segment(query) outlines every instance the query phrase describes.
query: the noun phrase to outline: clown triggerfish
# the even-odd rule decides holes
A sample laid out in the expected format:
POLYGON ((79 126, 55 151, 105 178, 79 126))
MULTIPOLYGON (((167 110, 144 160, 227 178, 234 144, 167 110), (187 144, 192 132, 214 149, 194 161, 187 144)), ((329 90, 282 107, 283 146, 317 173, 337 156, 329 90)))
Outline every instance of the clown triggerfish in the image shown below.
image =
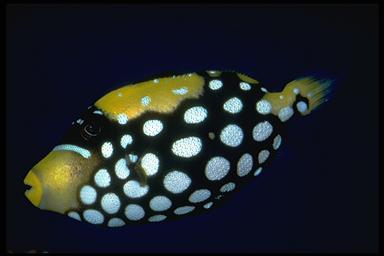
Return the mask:
POLYGON ((42 209, 61 213, 80 221, 112 227, 118 227, 128 224, 161 221, 204 212, 221 204, 232 193, 239 190, 258 175, 275 154, 282 142, 282 133, 288 120, 295 116, 306 116, 325 101, 329 90, 330 80, 317 80, 311 77, 305 77, 289 82, 281 92, 269 92, 256 80, 246 75, 235 72, 206 71, 179 75, 162 76, 142 82, 124 86, 110 92, 95 102, 71 127, 59 145, 29 171, 23 182, 32 187, 24 193, 32 204, 42 209))

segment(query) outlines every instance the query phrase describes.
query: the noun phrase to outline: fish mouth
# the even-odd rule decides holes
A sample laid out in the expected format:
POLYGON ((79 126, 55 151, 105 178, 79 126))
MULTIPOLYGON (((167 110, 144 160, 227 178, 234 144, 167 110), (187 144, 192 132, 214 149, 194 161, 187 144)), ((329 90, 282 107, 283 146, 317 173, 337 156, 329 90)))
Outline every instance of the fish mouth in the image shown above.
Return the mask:
POLYGON ((42 196, 43 192, 41 183, 39 179, 35 173, 32 170, 28 172, 28 173, 24 180, 24 184, 28 187, 27 188, 24 194, 28 199, 34 206, 38 207, 41 201, 42 196))

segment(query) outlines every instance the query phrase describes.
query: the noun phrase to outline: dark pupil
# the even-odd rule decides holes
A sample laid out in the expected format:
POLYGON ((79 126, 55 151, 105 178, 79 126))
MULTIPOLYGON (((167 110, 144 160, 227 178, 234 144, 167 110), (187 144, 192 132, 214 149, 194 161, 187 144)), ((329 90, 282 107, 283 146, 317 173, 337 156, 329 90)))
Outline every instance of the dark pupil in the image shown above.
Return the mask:
POLYGON ((85 127, 85 131, 90 135, 92 136, 96 136, 100 131, 100 127, 98 125, 94 124, 88 124, 85 127))

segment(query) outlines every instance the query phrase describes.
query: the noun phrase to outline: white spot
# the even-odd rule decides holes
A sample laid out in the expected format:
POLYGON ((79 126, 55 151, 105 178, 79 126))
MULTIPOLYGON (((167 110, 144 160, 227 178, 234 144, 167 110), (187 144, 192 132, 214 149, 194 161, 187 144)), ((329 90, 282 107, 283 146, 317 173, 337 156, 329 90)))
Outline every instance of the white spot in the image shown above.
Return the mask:
POLYGON ((119 199, 117 195, 113 193, 108 193, 104 195, 101 200, 101 205, 104 211, 110 214, 112 214, 116 213, 119 209, 121 204, 119 199))
POLYGON ((262 167, 260 167, 255 171, 254 176, 258 176, 261 172, 262 171, 262 167))
POLYGON ((118 97, 122 97, 123 95, 124 94, 120 92, 118 93, 117 94, 118 97))
POLYGON ((273 144, 273 148, 276 150, 280 147, 282 139, 280 135, 277 135, 274 139, 273 144))
POLYGON ((141 104, 144 106, 148 106, 150 104, 151 100, 152 99, 148 96, 146 96, 141 99, 141 104))
POLYGON ((157 173, 159 168, 159 160, 157 156, 155 154, 151 153, 148 153, 144 155, 141 160, 141 166, 144 170, 146 174, 146 175, 151 176, 157 173))
POLYGON ((285 98, 283 97, 285 96, 281 95, 279 97, 281 100, 285 98))
POLYGON ((253 136, 254 140, 259 142, 262 141, 263 141, 269 137, 273 131, 273 127, 268 121, 264 121, 257 124, 253 129, 253 136))
POLYGON ((190 186, 191 182, 191 180, 189 176, 184 173, 180 171, 170 171, 164 178, 163 183, 165 188, 169 191, 173 193, 180 193, 184 191, 190 186))
POLYGON ((283 122, 287 121, 294 113, 293 109, 290 107, 285 107, 281 109, 280 110, 278 114, 279 119, 283 122))
POLYGON ((242 129, 238 126, 234 124, 229 124, 221 131, 220 136, 221 141, 226 145, 231 147, 235 147, 239 146, 242 142, 243 138, 243 133, 242 129))
POLYGON ((186 87, 181 87, 183 88, 175 89, 172 90, 173 94, 178 95, 184 95, 188 93, 188 88, 186 87))
POLYGON ((192 77, 192 73, 190 73, 189 72, 188 77, 192 77))
POLYGON ((208 135, 208 136, 212 141, 215 137, 215 134, 213 132, 209 132, 208 135))
POLYGON ((128 122, 128 118, 126 114, 122 113, 120 114, 118 114, 117 117, 118 123, 122 125, 126 124, 128 122))
POLYGON ((95 174, 94 179, 95 183, 100 187, 107 187, 109 186, 111 182, 111 178, 110 175, 106 169, 101 169, 95 174))
POLYGON ((173 143, 172 147, 172 151, 175 155, 186 158, 189 158, 196 155, 201 151, 202 147, 202 143, 200 138, 196 137, 186 137, 188 138, 183 138, 178 140, 173 143))
POLYGON ((80 126, 84 121, 83 119, 77 119, 76 124, 77 122, 80 126))
POLYGON ((67 215, 70 217, 79 221, 81 221, 80 215, 76 212, 72 211, 70 213, 69 211, 67 215))
POLYGON ((265 162, 268 158, 270 154, 271 153, 267 150, 264 150, 260 151, 258 156, 258 160, 260 164, 265 162))
POLYGON ((197 190, 190 195, 189 200, 189 201, 193 203, 197 203, 202 202, 206 200, 211 196, 211 192, 207 189, 199 189, 201 190, 197 190))
POLYGON ((96 190, 92 187, 88 185, 84 185, 80 191, 80 198, 83 203, 88 205, 94 203, 96 200, 97 194, 96 190))
POLYGON ((110 227, 120 227, 125 225, 125 222, 119 218, 113 218, 109 220, 107 225, 110 227))
POLYGON ((219 195, 214 198, 218 200, 220 199, 224 196, 223 195, 219 195))
POLYGON ((97 110, 93 111, 94 114, 103 115, 103 112, 99 110, 97 110))
POLYGON ((120 140, 120 145, 123 146, 121 147, 125 149, 126 148, 128 144, 132 144, 133 140, 131 135, 125 134, 127 135, 123 135, 120 140))
POLYGON ((112 156, 113 151, 113 147, 111 142, 106 142, 102 145, 101 150, 102 154, 104 158, 108 158, 112 156))
POLYGON ((262 89, 260 90, 266 93, 269 91, 265 88, 263 87, 259 88, 262 89))
POLYGON ((92 209, 88 209, 83 212, 83 216, 86 221, 92 224, 100 224, 104 222, 104 218, 103 214, 96 210, 92 209))
POLYGON ((93 106, 92 105, 87 108, 88 109, 89 109, 93 106))
POLYGON ((128 157, 129 157, 129 161, 132 163, 134 163, 138 160, 138 156, 134 154, 129 154, 128 157))
POLYGON ((204 121, 207 116, 207 110, 204 108, 200 106, 196 106, 196 107, 189 108, 184 114, 184 119, 186 123, 193 124, 199 123, 203 121, 204 121))
POLYGON ((143 208, 139 205, 135 204, 129 204, 125 209, 125 215, 129 220, 136 221, 141 219, 145 216, 145 212, 143 208))
POLYGON ((205 173, 206 177, 210 180, 219 180, 223 178, 228 174, 230 167, 230 162, 226 159, 225 158, 220 156, 216 156, 216 157, 211 158, 208 162, 205 168, 205 173))
POLYGON ((272 106, 269 101, 265 100, 261 100, 259 101, 258 101, 256 105, 256 109, 260 114, 265 115, 270 113, 272 109, 272 106))
POLYGON ((224 185, 220 188, 220 192, 225 193, 225 192, 229 192, 235 189, 236 185, 234 184, 236 183, 230 182, 224 185))
POLYGON ((159 222, 164 220, 168 217, 164 215, 153 215, 155 216, 150 216, 152 217, 148 218, 148 221, 153 222, 159 222))
POLYGON ((242 102, 239 98, 235 97, 232 98, 226 101, 223 105, 223 109, 228 112, 234 114, 238 113, 242 110, 243 106, 242 102))
POLYGON ((52 149, 54 150, 51 151, 71 151, 79 154, 86 159, 90 157, 91 155, 90 151, 87 150, 78 146, 70 144, 61 144, 63 145, 59 145, 52 149))
POLYGON ((149 189, 148 185, 142 186, 141 186, 139 182, 134 180, 130 180, 124 184, 123 188, 125 195, 126 195, 131 198, 138 198, 143 196, 146 195, 149 189))
POLYGON ((300 89, 298 88, 294 88, 293 91, 295 95, 296 93, 296 95, 300 93, 300 89))
POLYGON ((299 101, 296 105, 297 108, 300 113, 303 113, 307 111, 307 107, 308 108, 306 103, 302 101, 299 101))
POLYGON ((238 176, 243 177, 247 175, 252 169, 253 165, 253 159, 251 155, 247 153, 242 155, 237 164, 237 172, 238 176))
POLYGON ((174 213, 177 215, 181 215, 186 214, 193 211, 195 208, 195 206, 184 206, 182 207, 178 207, 178 208, 174 210, 174 213))
POLYGON ((213 204, 213 202, 209 202, 207 203, 203 206, 205 209, 209 209, 213 204))
POLYGON ((155 83, 159 83, 159 79, 154 79, 153 82, 155 83))
POLYGON ((130 175, 130 171, 127 166, 126 160, 124 158, 120 158, 115 164, 115 170, 116 176, 120 179, 125 179, 130 175))
POLYGON ((240 84, 240 89, 246 91, 252 90, 251 89, 251 85, 248 83, 244 82, 240 82, 239 86, 240 84))
POLYGON ((159 120, 149 120, 145 122, 143 126, 143 131, 145 135, 150 136, 155 136, 161 132, 163 128, 163 123, 159 120))
POLYGON ((215 79, 216 80, 211 80, 209 83, 209 88, 213 90, 217 90, 221 88, 223 85, 222 81, 215 79))
POLYGON ((151 199, 150 204, 149 204, 151 209, 155 211, 164 211, 168 209, 172 206, 172 203, 167 197, 163 196, 155 196, 155 197, 151 199))
POLYGON ((217 71, 207 71, 208 74, 213 75, 217 74, 219 72, 217 71))

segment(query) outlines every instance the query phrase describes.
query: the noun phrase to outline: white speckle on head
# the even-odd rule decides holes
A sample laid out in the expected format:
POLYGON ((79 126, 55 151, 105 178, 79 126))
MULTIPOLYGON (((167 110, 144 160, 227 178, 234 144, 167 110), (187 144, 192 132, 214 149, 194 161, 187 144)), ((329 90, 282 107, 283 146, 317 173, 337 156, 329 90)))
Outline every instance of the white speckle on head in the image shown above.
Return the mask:
POLYGON ((163 183, 165 188, 169 191, 173 193, 180 193, 184 191, 190 186, 191 182, 191 180, 189 176, 184 173, 180 171, 170 171, 164 178, 163 183))
POLYGON ((188 93, 188 88, 186 87, 181 87, 183 88, 175 89, 172 90, 173 94, 178 95, 184 95, 188 93))
POLYGON ((110 175, 106 169, 101 169, 95 174, 94 179, 95 183, 100 187, 107 187, 109 186, 111 182, 111 178, 110 175))
POLYGON ((203 206, 205 209, 209 209, 213 204, 213 202, 209 202, 207 203, 203 206))
POLYGON ((143 126, 143 131, 145 135, 150 136, 155 136, 160 133, 163 129, 163 123, 159 120, 149 120, 145 122, 143 126))
POLYGON ((159 168, 159 160, 157 156, 155 154, 151 153, 148 153, 144 155, 141 160, 141 166, 145 172, 147 174, 145 175, 151 176, 157 173, 159 168))
POLYGON ((220 180, 225 177, 228 173, 230 168, 230 162, 226 159, 225 158, 220 156, 215 156, 217 157, 212 157, 207 163, 205 169, 205 173, 206 177, 210 180, 220 180))
POLYGON ((148 219, 149 222, 159 222, 164 220, 168 217, 164 215, 155 215, 153 216, 152 216, 149 218, 148 219))
POLYGON ((92 209, 88 209, 83 212, 83 216, 86 221, 92 224, 102 224, 104 222, 104 218, 103 214, 96 210, 92 209))
POLYGON ((87 158, 91 157, 91 155, 90 151, 87 150, 78 146, 70 144, 62 144, 57 146, 51 151, 70 151, 75 152, 79 154, 83 157, 87 159, 87 158))
POLYGON ((122 125, 126 124, 128 122, 128 118, 126 114, 122 113, 120 114, 118 114, 117 117, 118 123, 122 125))
POLYGON ((240 84, 240 89, 246 91, 252 90, 251 89, 251 85, 248 83, 244 82, 240 82, 239 86, 240 84))
POLYGON ((242 110, 243 106, 242 102, 239 98, 235 97, 233 97, 226 101, 223 105, 223 109, 228 112, 232 114, 234 114, 238 113, 242 110))
POLYGON ((138 160, 138 156, 134 154, 129 154, 128 157, 129 157, 129 161, 132 163, 134 163, 138 160))
POLYGON ((206 200, 211 196, 211 192, 207 189, 199 189, 201 190, 197 190, 190 195, 189 200, 189 201, 193 203, 197 203, 202 202, 206 200))
POLYGON ((212 141, 215 137, 215 134, 213 132, 209 132, 208 135, 208 136, 212 141))
POLYGON ((167 197, 163 196, 155 196, 155 197, 151 199, 149 204, 150 208, 154 211, 163 211, 167 210, 172 206, 172 202, 167 197))
POLYGON ((262 167, 260 167, 255 171, 254 176, 258 176, 261 172, 262 171, 262 167))
POLYGON ((102 154, 104 158, 108 158, 112 156, 113 152, 113 146, 111 142, 106 142, 102 145, 101 150, 102 154))
POLYGON ((300 113, 302 113, 306 112, 308 108, 306 103, 302 101, 299 101, 296 105, 297 108, 300 113))
POLYGON ((82 187, 80 191, 80 198, 83 203, 87 205, 92 204, 96 201, 97 194, 96 190, 92 187, 88 185, 86 185, 82 187))
POLYGON ((81 221, 80 215, 76 212, 72 211, 71 211, 66 214, 70 217, 79 221, 81 221))
POLYGON ((235 147, 239 146, 242 142, 244 136, 243 133, 242 129, 238 126, 234 124, 229 124, 221 131, 220 136, 220 140, 226 145, 231 147, 235 147))
POLYGON ((188 138, 183 138, 176 141, 172 144, 172 152, 176 155, 181 157, 188 158, 192 157, 196 155, 201 151, 202 147, 202 143, 200 138, 196 137, 186 137, 188 138))
POLYGON ((283 97, 285 96, 281 95, 279 97, 281 100, 285 98, 283 97))
POLYGON ((235 189, 236 185, 234 184, 236 183, 230 182, 224 185, 220 188, 220 192, 225 193, 225 192, 229 192, 235 189))
POLYGON ((93 111, 94 114, 103 115, 103 112, 99 110, 97 110, 93 111))
POLYGON ((119 218, 113 218, 109 220, 107 225, 109 226, 107 227, 120 227, 125 225, 125 222, 119 218))
POLYGON ((203 121, 204 121, 207 116, 207 110, 204 108, 200 106, 196 106, 196 107, 189 108, 189 109, 185 111, 184 116, 184 120, 186 123, 193 124, 199 123, 203 121))
POLYGON ((294 88, 293 91, 295 95, 296 93, 296 95, 300 93, 300 89, 298 88, 294 88))
POLYGON ((264 150, 260 151, 258 156, 258 160, 260 164, 265 162, 268 158, 270 154, 271 153, 267 150, 264 150))
POLYGON ((154 79, 153 82, 155 83, 159 83, 159 79, 154 79))
POLYGON ((141 219, 145 216, 145 212, 143 208, 139 205, 135 204, 129 204, 125 209, 125 215, 129 220, 136 221, 141 219))
POLYGON ((117 94, 118 97, 122 97, 123 95, 123 93, 119 92, 117 94))
POLYGON ((122 147, 123 148, 125 149, 126 148, 128 144, 132 144, 133 140, 131 135, 125 134, 127 135, 123 135, 120 140, 120 143, 122 147))
POLYGON ((278 114, 279 119, 283 122, 287 121, 294 113, 293 109, 290 107, 285 107, 281 109, 280 110, 278 114))
POLYGON ((188 77, 192 77, 192 75, 194 74, 190 73, 189 72, 188 77))
POLYGON ((260 114, 265 115, 270 113, 272 109, 272 106, 269 101, 265 100, 261 100, 259 101, 258 101, 256 105, 256 109, 260 114))
POLYGON ((245 176, 252 170, 253 164, 253 159, 251 155, 247 153, 246 153, 242 155, 237 164, 237 175, 241 177, 245 176))
POLYGON ((115 170, 116 176, 120 179, 125 179, 130 175, 130 171, 127 166, 126 160, 124 158, 120 158, 115 164, 115 170))
POLYGON ((217 90, 221 88, 223 85, 222 81, 215 79, 216 80, 211 80, 209 83, 209 88, 213 90, 217 90))
POLYGON ((259 88, 262 89, 260 90, 266 93, 269 91, 265 88, 263 87, 259 88))
POLYGON ((174 213, 177 215, 181 215, 186 214, 193 211, 195 208, 195 206, 184 206, 182 207, 178 207, 178 208, 174 210, 174 213))
POLYGON ((112 214, 116 213, 119 209, 121 204, 119 199, 117 195, 113 193, 108 193, 104 195, 101 200, 101 206, 103 210, 107 213, 112 214))
POLYGON ((150 104, 151 100, 152 99, 148 96, 146 96, 141 99, 141 104, 144 106, 148 106, 150 104))
POLYGON ((131 181, 126 182, 123 187, 124 194, 131 198, 138 198, 143 196, 146 195, 149 189, 148 185, 142 186, 141 186, 139 182, 134 180, 129 180, 131 181))
POLYGON ((274 139, 273 144, 273 148, 276 150, 280 147, 282 139, 280 135, 277 135, 274 139))
POLYGON ((259 142, 262 141, 263 141, 269 137, 273 131, 273 127, 268 121, 264 121, 257 124, 253 129, 253 136, 254 140, 259 142))

